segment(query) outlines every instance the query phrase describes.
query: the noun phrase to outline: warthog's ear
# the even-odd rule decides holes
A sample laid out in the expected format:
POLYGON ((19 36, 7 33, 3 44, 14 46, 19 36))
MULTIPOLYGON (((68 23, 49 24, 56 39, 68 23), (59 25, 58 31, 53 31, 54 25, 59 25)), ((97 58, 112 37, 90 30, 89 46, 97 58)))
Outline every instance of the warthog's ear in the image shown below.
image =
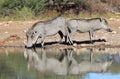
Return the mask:
POLYGON ((105 19, 103 17, 100 17, 100 22, 101 22, 105 19))

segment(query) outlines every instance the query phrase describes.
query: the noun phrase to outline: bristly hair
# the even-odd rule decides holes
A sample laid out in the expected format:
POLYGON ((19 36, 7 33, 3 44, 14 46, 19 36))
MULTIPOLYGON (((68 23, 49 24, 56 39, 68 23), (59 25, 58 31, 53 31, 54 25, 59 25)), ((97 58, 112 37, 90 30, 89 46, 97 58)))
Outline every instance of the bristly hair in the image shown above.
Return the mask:
POLYGON ((45 21, 39 21, 32 25, 32 29, 39 23, 49 23, 57 18, 63 16, 61 15, 58 16, 53 18, 45 21))
POLYGON ((92 18, 90 19, 70 19, 73 20, 84 20, 88 21, 100 19, 101 18, 92 18))
MULTIPOLYGON (((100 20, 101 22, 101 18, 91 18, 89 19, 70 19, 73 20, 83 20, 87 21, 96 20, 100 20)), ((107 20, 103 18, 103 20, 104 20, 106 24, 108 24, 107 20)))

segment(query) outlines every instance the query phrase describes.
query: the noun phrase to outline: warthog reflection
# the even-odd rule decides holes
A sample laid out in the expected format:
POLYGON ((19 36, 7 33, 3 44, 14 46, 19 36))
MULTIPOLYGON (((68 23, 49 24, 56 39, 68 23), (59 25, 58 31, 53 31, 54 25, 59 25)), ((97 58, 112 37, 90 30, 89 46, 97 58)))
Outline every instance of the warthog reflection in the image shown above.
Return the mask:
POLYGON ((69 58, 68 56, 69 59, 67 60, 71 62, 69 66, 69 73, 72 74, 78 74, 82 73, 95 72, 106 72, 109 66, 111 66, 112 62, 112 60, 107 61, 103 61, 97 62, 92 61, 93 57, 91 56, 93 55, 91 51, 90 54, 91 52, 90 57, 90 61, 85 61, 85 60, 80 62, 80 63, 77 62, 75 58, 74 58, 72 54, 73 54, 73 51, 71 50, 69 50, 69 58))
POLYGON ((28 66, 34 67, 35 69, 43 73, 47 73, 61 75, 66 75, 67 73, 67 59, 66 55, 61 55, 63 56, 65 56, 61 58, 63 58, 60 62, 58 59, 51 57, 52 58, 48 58, 46 55, 46 51, 45 53, 44 49, 41 49, 41 57, 39 56, 37 52, 33 49, 27 49, 26 51, 28 58, 28 66))
MULTIPOLYGON (((52 74, 61 75, 65 75, 69 73, 70 74, 78 74, 82 73, 95 72, 103 72, 107 71, 108 68, 112 63, 111 59, 110 61, 98 62, 85 61, 85 60, 80 62, 79 64, 75 58, 74 59, 73 52, 75 52, 71 49, 65 49, 65 52, 60 55, 60 60, 56 58, 52 57, 47 57, 46 53, 44 49, 41 49, 41 55, 38 55, 37 51, 36 51, 33 49, 26 49, 26 53, 28 60, 28 67, 34 68, 39 71, 43 73, 52 74)), ((90 57, 91 59, 91 56, 90 57)))

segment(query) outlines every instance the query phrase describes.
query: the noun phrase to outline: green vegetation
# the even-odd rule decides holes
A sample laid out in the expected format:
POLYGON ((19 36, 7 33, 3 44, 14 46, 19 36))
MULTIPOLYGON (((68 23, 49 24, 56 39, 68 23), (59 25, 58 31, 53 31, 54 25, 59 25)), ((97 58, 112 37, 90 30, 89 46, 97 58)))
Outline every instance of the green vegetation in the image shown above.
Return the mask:
POLYGON ((104 16, 108 18, 115 15, 114 13, 119 13, 120 11, 119 4, 119 0, 0 0, 0 20, 30 20, 42 18, 46 18, 48 19, 50 17, 56 16, 60 14, 62 14, 66 16, 67 17, 75 17, 75 16, 84 18, 93 17, 104 16))
POLYGON ((9 19, 7 20, 11 19, 14 20, 12 19, 19 20, 24 20, 31 19, 35 18, 36 15, 38 15, 38 13, 42 12, 46 5, 45 0, 1 0, 0 7, 0 17, 2 18, 9 19))

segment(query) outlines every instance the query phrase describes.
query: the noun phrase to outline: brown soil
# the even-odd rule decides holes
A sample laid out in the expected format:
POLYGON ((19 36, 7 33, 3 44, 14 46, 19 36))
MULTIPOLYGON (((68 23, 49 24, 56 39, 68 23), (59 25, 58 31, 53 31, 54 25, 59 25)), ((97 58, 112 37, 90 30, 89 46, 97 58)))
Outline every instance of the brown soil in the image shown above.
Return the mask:
MULTIPOLYGON (((89 40, 89 36, 88 33, 81 33, 83 34, 76 33, 74 37, 75 42, 74 46, 59 44, 46 45, 46 46, 50 46, 51 48, 51 46, 62 47, 88 47, 90 46, 95 47, 100 46, 115 47, 120 47, 120 19, 116 19, 112 18, 113 19, 108 19, 108 22, 111 27, 113 30, 113 32, 107 32, 104 30, 100 30, 94 33, 95 41, 95 43, 93 44, 87 44, 90 42, 86 40, 89 40), (107 40, 106 41, 106 42, 103 41, 107 40), (100 40, 97 40, 98 39, 100 40)), ((24 46, 24 42, 26 39, 26 32, 25 34, 26 29, 31 27, 35 22, 38 22, 36 21, 10 21, 6 22, 0 22, 0 45, 1 47, 6 46, 23 46, 24 48, 25 44, 24 46)), ((58 34, 56 34, 56 35, 48 37, 45 40, 45 42, 49 42, 50 44, 50 42, 59 41, 60 38, 58 34)), ((40 38, 38 42, 40 43, 40 38)))

